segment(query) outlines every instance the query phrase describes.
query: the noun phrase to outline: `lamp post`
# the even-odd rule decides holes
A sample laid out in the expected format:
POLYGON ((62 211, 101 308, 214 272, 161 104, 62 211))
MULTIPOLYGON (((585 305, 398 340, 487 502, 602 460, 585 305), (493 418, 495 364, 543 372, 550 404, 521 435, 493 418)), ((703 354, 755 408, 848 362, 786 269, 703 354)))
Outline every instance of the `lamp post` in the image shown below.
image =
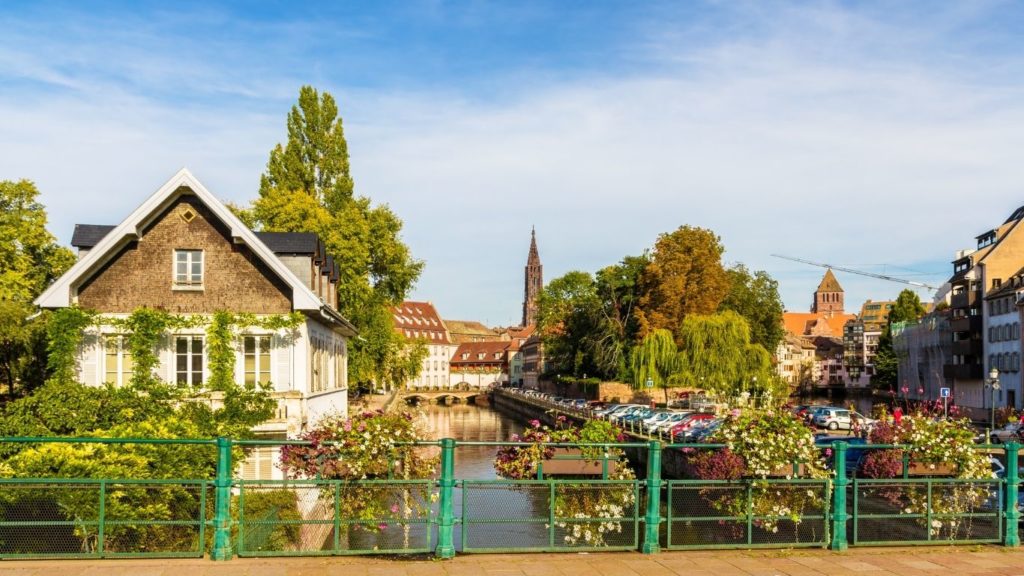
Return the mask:
POLYGON ((991 389, 990 401, 990 417, 988 438, 991 439, 991 431, 994 427, 995 423, 995 404, 996 392, 1000 389, 999 370, 993 366, 989 372, 989 377, 984 386, 991 389))

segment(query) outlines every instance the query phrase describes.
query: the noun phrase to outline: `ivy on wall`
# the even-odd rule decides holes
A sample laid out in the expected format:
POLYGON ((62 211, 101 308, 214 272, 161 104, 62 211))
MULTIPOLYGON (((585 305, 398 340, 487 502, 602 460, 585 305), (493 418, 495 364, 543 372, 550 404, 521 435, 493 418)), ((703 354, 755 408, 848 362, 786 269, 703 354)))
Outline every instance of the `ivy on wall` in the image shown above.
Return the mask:
POLYGON ((94 312, 77 307, 68 307, 54 311, 47 326, 48 353, 47 368, 51 375, 50 378, 58 381, 67 382, 75 379, 77 351, 82 342, 84 331, 93 322, 94 312))
POLYGON ((206 335, 207 359, 210 375, 205 388, 216 391, 225 391, 234 387, 235 351, 234 344, 240 330, 253 327, 274 331, 294 330, 302 324, 304 317, 300 312, 265 316, 217 311, 210 315, 177 315, 150 308, 138 308, 125 318, 101 318, 96 312, 75 307, 56 310, 48 327, 49 345, 48 366, 55 380, 68 382, 74 380, 77 354, 86 328, 91 325, 107 324, 122 333, 126 340, 126 346, 134 367, 131 383, 135 387, 150 388, 161 381, 153 375, 160 362, 159 352, 169 332, 205 326, 206 335))

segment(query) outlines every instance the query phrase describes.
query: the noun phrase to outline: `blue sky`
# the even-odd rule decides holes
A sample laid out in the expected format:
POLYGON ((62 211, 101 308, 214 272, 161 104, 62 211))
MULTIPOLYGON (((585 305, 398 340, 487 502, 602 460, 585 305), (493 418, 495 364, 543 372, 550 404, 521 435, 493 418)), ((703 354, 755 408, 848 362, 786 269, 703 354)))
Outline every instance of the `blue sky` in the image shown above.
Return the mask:
MULTIPOLYGON (((270 148, 285 138, 285 116, 304 83, 335 94, 344 118, 358 192, 391 206, 406 222, 404 237, 427 266, 413 297, 434 301, 444 316, 503 324, 518 322, 530 226, 535 225, 548 280, 572 269, 594 270, 651 246, 658 234, 686 224, 710 227, 723 237, 727 261, 767 270, 778 279, 788 309, 806 310, 822 270, 770 257, 777 253, 941 283, 954 253, 1024 203, 1024 129, 1024 6, 1009 2, 505 2, 352 2, 296 3, 14 2, 0 4, 0 179, 33 179, 40 187, 55 233, 66 243, 75 222, 116 223, 179 168, 186 165, 220 198, 242 203, 254 197, 270 148)), ((839 273, 850 309, 864 300, 895 297, 900 285, 839 273)))

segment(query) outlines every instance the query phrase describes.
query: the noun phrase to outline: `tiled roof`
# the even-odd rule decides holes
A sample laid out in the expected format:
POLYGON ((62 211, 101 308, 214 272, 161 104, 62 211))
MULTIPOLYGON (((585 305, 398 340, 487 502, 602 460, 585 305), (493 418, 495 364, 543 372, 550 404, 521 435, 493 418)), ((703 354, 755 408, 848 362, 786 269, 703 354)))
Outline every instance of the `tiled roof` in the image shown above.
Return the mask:
POLYGON ((476 321, 446 320, 443 321, 447 327, 453 343, 460 344, 466 342, 490 341, 499 340, 500 336, 493 330, 476 321))
POLYGON ((319 254, 323 249, 316 233, 292 232, 256 232, 256 236, 269 248, 277 254, 311 255, 319 254))
POLYGON ((784 326, 787 332, 799 336, 823 335, 828 336, 841 337, 843 333, 843 327, 846 322, 857 317, 852 314, 834 314, 830 316, 826 313, 808 313, 786 312, 782 315, 784 326))
POLYGON ((827 269, 817 289, 817 292, 843 292, 842 288, 835 277, 831 269, 827 269))
POLYGON ((396 330, 408 338, 421 338, 432 344, 440 343, 445 344, 452 343, 447 328, 432 304, 428 302, 406 301, 391 309, 393 321, 396 330))
POLYGON ((90 249, 95 246, 111 231, 116 227, 111 225, 76 224, 71 241, 72 247, 90 249))
POLYGON ((485 364, 502 363, 506 361, 510 342, 506 341, 484 341, 482 342, 469 342, 460 344, 450 360, 450 366, 454 367, 485 364))

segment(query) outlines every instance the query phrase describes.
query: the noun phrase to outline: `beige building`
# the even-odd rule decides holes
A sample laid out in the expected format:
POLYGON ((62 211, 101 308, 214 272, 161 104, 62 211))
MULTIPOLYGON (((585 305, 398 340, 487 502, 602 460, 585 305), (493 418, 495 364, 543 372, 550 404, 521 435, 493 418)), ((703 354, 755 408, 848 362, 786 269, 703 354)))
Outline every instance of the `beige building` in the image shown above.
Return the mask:
POLYGON ((427 355, 423 362, 419 375, 405 384, 406 389, 427 388, 450 388, 450 360, 457 346, 453 341, 445 323, 431 302, 406 301, 392 309, 393 322, 396 330, 408 339, 422 342, 427 348, 427 355))
MULTIPOLYGON (((254 326, 239 328, 235 345, 235 382, 270 386, 277 405, 275 416, 255 429, 263 438, 280 439, 299 433, 326 414, 347 412, 347 343, 357 330, 337 311, 335 294, 339 271, 315 235, 255 234, 187 170, 182 169, 116 226, 79 225, 72 240, 80 259, 37 298, 36 305, 47 310, 77 305, 97 312, 100 320, 86 331, 77 359, 77 376, 83 384, 97 386, 107 383, 122 386, 130 382, 135 366, 125 337, 113 322, 145 307, 196 318, 196 326, 167 332, 158 350, 159 364, 152 375, 202 392, 211 372, 204 322, 220 311, 264 317, 298 313, 302 321, 294 328, 271 329, 254 326)), ((270 465, 277 457, 271 449, 249 460, 246 477, 280 477, 270 465)), ((212 405, 221 402, 215 393, 210 393, 212 405)))

